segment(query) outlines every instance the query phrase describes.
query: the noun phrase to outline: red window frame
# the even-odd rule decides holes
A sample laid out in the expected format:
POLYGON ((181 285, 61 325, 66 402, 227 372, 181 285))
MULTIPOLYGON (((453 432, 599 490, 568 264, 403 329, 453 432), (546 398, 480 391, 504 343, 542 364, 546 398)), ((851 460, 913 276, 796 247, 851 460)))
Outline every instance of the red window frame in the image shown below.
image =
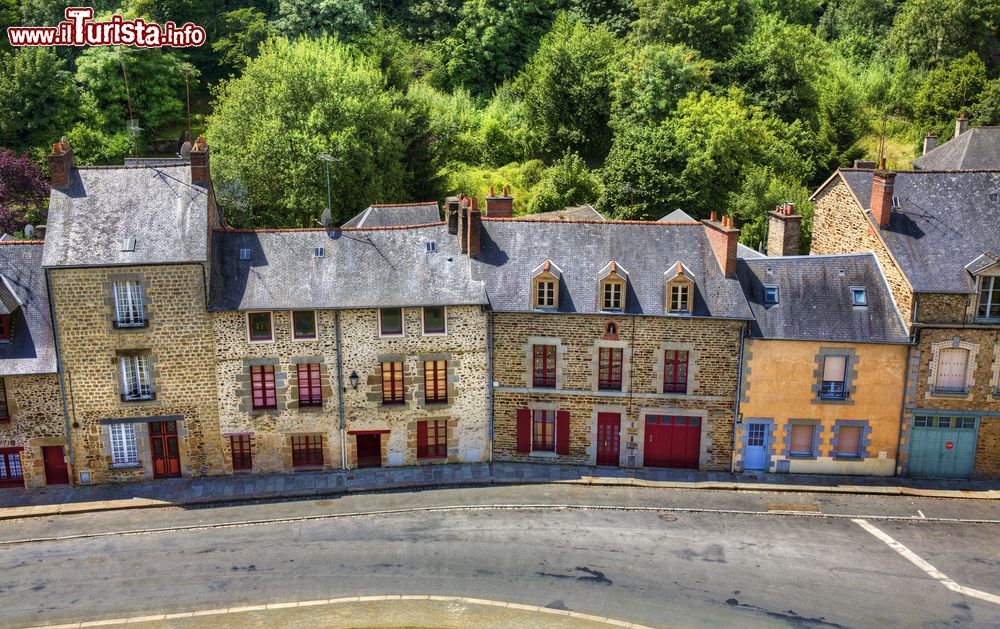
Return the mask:
POLYGON ((556 364, 557 358, 556 352, 558 347, 554 345, 533 345, 532 352, 532 383, 534 388, 555 388, 557 368, 556 364))
POLYGON ((255 410, 277 409, 274 366, 271 365, 251 366, 252 407, 255 410))
POLYGON ((428 420, 417 422, 417 459, 447 458, 447 420, 428 420))
POLYGON ((24 479, 22 463, 20 456, 22 448, 0 448, 0 487, 24 487, 24 479))
POLYGON ((230 435, 230 443, 232 459, 232 467, 234 471, 247 471, 252 470, 252 444, 250 435, 230 435))
POLYGON ((623 352, 622 348, 599 347, 599 363, 598 386, 599 390, 609 390, 622 391, 622 360, 623 352))
POLYGON ((248 337, 250 341, 259 342, 273 341, 274 337, 273 324, 273 320, 270 312, 252 312, 247 314, 248 337), (258 317, 267 317, 267 336, 255 335, 254 328, 254 319, 258 317))
POLYGON ((11 338, 10 315, 6 314, 4 315, 0 315, 0 340, 9 341, 11 338))
POLYGON ((322 407, 323 403, 323 399, 321 381, 321 372, 319 364, 312 363, 312 364, 297 364, 298 390, 298 401, 299 407, 322 407))
POLYGON ((379 310, 379 324, 380 334, 383 336, 399 336, 403 335, 403 330, 405 326, 403 308, 384 308, 379 310), (399 324, 398 328, 386 328, 384 318, 384 313, 387 311, 399 311, 399 324))
POLYGON ((555 452, 556 448, 555 440, 556 420, 556 410, 539 410, 537 409, 532 411, 532 451, 548 451, 555 452))
POLYGON ((323 436, 318 436, 303 435, 291 437, 293 467, 314 467, 323 466, 324 462, 323 451, 323 436))
POLYGON ((447 360, 426 360, 424 364, 424 400, 426 404, 435 403, 448 403, 447 378, 447 360))
POLYGON ((11 420, 6 391, 6 384, 5 379, 0 378, 0 423, 9 423, 11 420))
POLYGON ((381 371, 382 405, 398 405, 404 403, 403 372, 403 363, 398 361, 386 361, 381 363, 381 371))
POLYGON ((423 330, 424 334, 446 334, 447 328, 447 323, 446 319, 447 315, 446 310, 444 306, 440 306, 436 307, 423 307, 423 330), (441 324, 439 328, 434 328, 428 327, 427 310, 441 310, 441 324))
POLYGON ((291 313, 292 321, 292 326, 293 338, 297 340, 317 339, 317 332, 316 315, 315 311, 294 311, 291 313), (303 333, 297 325, 297 318, 307 315, 311 318, 311 324, 307 332, 303 333))
POLYGON ((666 350, 664 353, 664 376, 663 389, 664 393, 687 393, 688 368, 689 354, 687 350, 666 350))

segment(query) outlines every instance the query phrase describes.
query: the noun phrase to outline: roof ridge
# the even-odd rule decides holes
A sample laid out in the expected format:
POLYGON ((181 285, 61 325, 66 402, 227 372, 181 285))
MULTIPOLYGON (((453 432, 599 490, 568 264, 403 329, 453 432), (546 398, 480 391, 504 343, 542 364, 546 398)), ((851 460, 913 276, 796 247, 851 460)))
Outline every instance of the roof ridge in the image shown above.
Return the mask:
POLYGON ((397 226, 348 227, 335 227, 325 228, 321 227, 311 228, 290 228, 256 229, 218 228, 214 228, 212 232, 227 233, 285 233, 306 232, 371 231, 392 231, 443 226, 444 222, 440 221, 438 222, 397 226))
POLYGON ((367 209, 376 208, 405 207, 419 206, 424 205, 438 205, 438 201, 426 201, 422 202, 397 203, 381 204, 370 204, 367 209))
POLYGON ((522 222, 535 224, 544 223, 550 223, 565 224, 569 223, 611 225, 617 224, 624 225, 643 225, 666 226, 702 226, 702 222, 692 222, 688 221, 678 222, 645 221, 643 220, 609 220, 587 219, 531 219, 520 217, 497 217, 491 218, 485 215, 481 221, 500 222, 522 222))
MULTIPOLYGON (((946 169, 899 169, 890 171, 899 174, 1000 174, 1000 168, 994 169, 954 169, 950 170, 946 169)), ((866 172, 873 173, 875 170, 860 168, 840 168, 837 172, 866 172)))
MULTIPOLYGON (((147 164, 115 165, 94 165, 74 166, 74 170, 116 170, 139 169, 154 169, 180 167, 190 166, 190 160, 178 160, 177 164, 166 164, 158 163, 157 165, 147 164)), ((138 159, 148 159, 159 162, 165 161, 172 158, 164 158, 160 159, 154 158, 135 158, 138 159)))
POLYGON ((40 245, 44 244, 44 240, 4 240, 0 241, 0 245, 40 245))
POLYGON ((750 261, 769 261, 792 260, 817 259, 857 257, 874 256, 873 251, 866 251, 862 252, 837 253, 833 254, 804 254, 788 256, 766 256, 758 258, 739 258, 750 261))

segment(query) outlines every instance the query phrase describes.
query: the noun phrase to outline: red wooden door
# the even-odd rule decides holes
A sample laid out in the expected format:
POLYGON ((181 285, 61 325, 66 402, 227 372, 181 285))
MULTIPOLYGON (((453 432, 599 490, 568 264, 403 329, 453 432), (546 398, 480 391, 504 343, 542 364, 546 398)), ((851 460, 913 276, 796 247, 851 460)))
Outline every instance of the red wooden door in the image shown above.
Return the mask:
POLYGON ((48 485, 69 485, 69 474, 63 447, 59 446, 43 446, 42 450, 46 483, 48 485))
POLYGON ((176 477, 181 475, 177 428, 177 424, 174 420, 166 422, 154 422, 149 424, 150 440, 153 466, 154 478, 176 477))
POLYGON ((699 464, 701 433, 701 423, 699 417, 647 415, 645 427, 646 431, 644 455, 644 467, 657 467, 697 469, 699 464))
POLYGON ((597 465, 618 466, 620 461, 620 413, 598 413, 597 436, 597 465))
POLYGON ((357 446, 357 467, 362 468, 381 467, 382 463, 381 458, 381 434, 356 434, 357 446))

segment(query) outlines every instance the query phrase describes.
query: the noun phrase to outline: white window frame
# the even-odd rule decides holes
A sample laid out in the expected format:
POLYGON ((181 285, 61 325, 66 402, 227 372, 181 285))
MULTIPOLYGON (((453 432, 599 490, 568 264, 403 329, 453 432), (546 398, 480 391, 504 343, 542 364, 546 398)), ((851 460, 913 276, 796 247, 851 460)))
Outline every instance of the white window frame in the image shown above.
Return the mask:
POLYGON ((112 283, 115 312, 115 324, 117 328, 125 328, 144 327, 146 323, 144 309, 142 286, 140 282, 132 280, 120 280, 112 283))
POLYGON ((691 312, 690 295, 690 286, 685 283, 678 283, 670 285, 670 313, 687 313, 691 312), (683 291, 683 300, 680 296, 683 291))
MULTIPOLYGON (((319 339, 318 330, 318 313, 312 310, 313 314, 313 336, 307 337, 296 337, 295 330, 295 315, 304 312, 311 312, 309 311, 289 311, 289 315, 290 335, 292 340, 296 342, 314 342, 319 339)), ((248 335, 249 333, 249 321, 248 323, 248 335)), ((272 337, 273 335, 273 325, 272 327, 272 337)))
POLYGON ((862 286, 852 286, 850 289, 852 306, 857 307, 868 307, 867 291, 866 287, 862 286), (857 297, 859 292, 863 301, 858 302, 857 297))
POLYGON ((273 312, 269 311, 254 311, 246 313, 246 331, 248 343, 273 343, 275 340, 275 332, 273 316, 273 312), (252 337, 251 316, 261 314, 265 314, 269 317, 270 323, 270 329, 271 333, 269 338, 265 339, 253 339, 252 337))
POLYGON ((109 442, 111 454, 111 467, 118 468, 138 467, 139 463, 135 424, 113 424, 109 427, 109 442))
POLYGON ((154 399, 151 384, 151 375, 150 356, 146 354, 131 354, 119 356, 119 367, 121 376, 122 396, 125 401, 137 401, 154 399))
POLYGON ((937 366, 934 382, 934 393, 968 394, 969 384, 968 376, 970 363, 972 359, 972 354, 969 349, 961 347, 949 347, 938 350, 936 358, 937 366), (948 386, 942 385, 941 381, 942 377, 942 372, 941 368, 946 354, 957 352, 962 352, 965 358, 965 365, 961 375, 961 387, 948 386))
POLYGON ((623 311, 625 286, 622 282, 606 280, 602 283, 602 310, 607 311, 623 311), (610 306, 609 303, 609 296, 610 298, 610 306))
POLYGON ((1000 314, 993 317, 989 317, 990 308, 1000 308, 1000 304, 994 303, 992 299, 993 294, 996 289, 996 284, 1000 283, 1000 276, 992 275, 983 275, 979 277, 979 289, 977 292, 975 318, 980 321, 996 321, 1000 320, 1000 314), (983 307, 982 297, 987 281, 991 284, 989 291, 986 291, 987 296, 986 309, 986 316, 979 316, 979 310, 983 307))
POLYGON ((535 279, 535 284, 534 307, 539 308, 554 308, 556 301, 556 280, 548 278, 535 279))
POLYGON ((384 310, 397 308, 378 308, 378 327, 377 331, 380 338, 400 338, 405 337, 406 324, 405 317, 405 308, 399 307, 400 315, 400 331, 398 334, 394 333, 387 334, 383 333, 383 328, 382 315, 384 310))
POLYGON ((421 332, 423 336, 446 336, 448 333, 448 308, 445 306, 425 306, 421 308, 421 332), (444 330, 441 332, 427 332, 425 326, 425 312, 427 308, 438 308, 438 307, 442 309, 444 322, 444 330))
POLYGON ((763 303, 766 305, 771 305, 778 304, 780 299, 780 288, 776 285, 764 285, 764 296, 763 303), (772 300, 768 298, 768 291, 774 291, 774 299, 772 300))

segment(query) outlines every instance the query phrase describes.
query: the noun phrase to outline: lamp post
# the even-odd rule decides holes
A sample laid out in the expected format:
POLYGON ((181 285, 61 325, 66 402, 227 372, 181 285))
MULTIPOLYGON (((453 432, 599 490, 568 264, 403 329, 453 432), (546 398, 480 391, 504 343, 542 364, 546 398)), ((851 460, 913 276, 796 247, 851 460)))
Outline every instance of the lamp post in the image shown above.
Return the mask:
POLYGON ((349 381, 352 387, 355 391, 358 387, 360 379, 356 371, 352 371, 349 377, 349 381))
POLYGON ((320 153, 318 157, 326 163, 326 172, 328 195, 328 202, 327 207, 332 213, 331 181, 330 178, 330 162, 339 162, 339 158, 332 156, 327 153, 320 153))

